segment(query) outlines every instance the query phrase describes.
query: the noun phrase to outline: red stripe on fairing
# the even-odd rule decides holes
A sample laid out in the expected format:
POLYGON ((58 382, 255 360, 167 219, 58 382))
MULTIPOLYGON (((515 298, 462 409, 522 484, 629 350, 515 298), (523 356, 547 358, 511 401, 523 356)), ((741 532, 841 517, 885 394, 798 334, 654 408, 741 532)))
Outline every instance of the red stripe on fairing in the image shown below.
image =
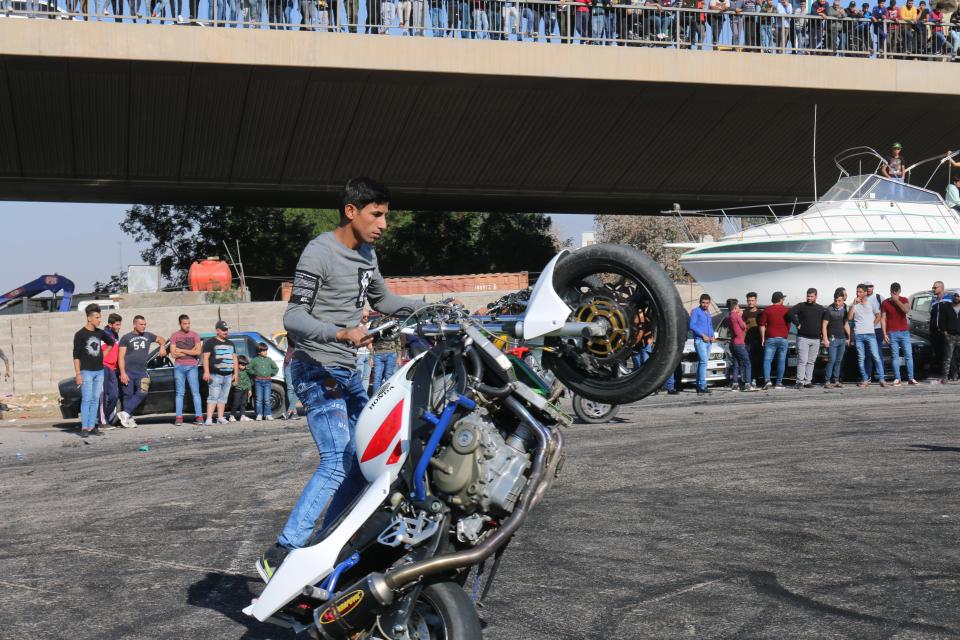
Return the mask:
POLYGON ((390 412, 385 420, 378 429, 365 450, 360 462, 365 462, 379 456, 385 452, 392 441, 401 428, 404 402, 402 399, 390 412))
POLYGON ((398 462, 402 454, 402 442, 398 441, 394 450, 389 457, 386 462, 387 465, 391 465, 398 462))

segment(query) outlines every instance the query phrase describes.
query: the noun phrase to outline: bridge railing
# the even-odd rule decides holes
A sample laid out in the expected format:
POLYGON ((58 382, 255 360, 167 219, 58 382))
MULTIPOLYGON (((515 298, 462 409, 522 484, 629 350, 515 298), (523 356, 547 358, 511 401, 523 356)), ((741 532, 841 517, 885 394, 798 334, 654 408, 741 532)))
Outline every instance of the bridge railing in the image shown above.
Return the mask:
POLYGON ((947 24, 930 12, 923 21, 875 19, 871 15, 839 18, 795 9, 788 0, 778 6, 758 4, 759 11, 730 10, 728 0, 710 0, 707 8, 701 0, 688 0, 695 8, 621 2, 477 0, 128 0, 0 0, 0 18, 42 18, 193 25, 203 27, 250 28, 328 32, 334 31, 372 34, 612 46, 656 47, 783 54, 826 55, 952 61, 960 51, 960 20, 947 24))

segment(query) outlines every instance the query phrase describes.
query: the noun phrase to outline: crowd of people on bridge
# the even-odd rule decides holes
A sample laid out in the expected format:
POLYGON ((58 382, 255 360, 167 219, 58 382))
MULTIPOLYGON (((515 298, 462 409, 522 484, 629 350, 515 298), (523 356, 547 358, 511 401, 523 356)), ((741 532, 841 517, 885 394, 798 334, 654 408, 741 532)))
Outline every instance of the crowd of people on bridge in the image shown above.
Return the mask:
POLYGON ((516 0, 206 0, 203 7, 199 0, 0 0, 3 9, 28 15, 75 14, 78 19, 105 19, 224 26, 422 36, 470 39, 515 40, 603 45, 668 46, 787 53, 823 53, 955 59, 960 46, 960 11, 950 12, 942 0, 874 0, 876 4, 851 0, 516 0))

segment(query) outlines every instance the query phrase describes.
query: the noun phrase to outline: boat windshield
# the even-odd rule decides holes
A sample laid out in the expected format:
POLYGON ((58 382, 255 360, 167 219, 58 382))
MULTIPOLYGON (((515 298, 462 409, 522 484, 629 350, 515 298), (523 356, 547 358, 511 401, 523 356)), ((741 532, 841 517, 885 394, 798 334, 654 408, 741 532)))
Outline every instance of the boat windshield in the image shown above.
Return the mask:
POLYGON ((907 184, 895 182, 876 175, 859 175, 842 178, 821 197, 820 201, 829 201, 861 200, 865 199, 917 203, 940 203, 940 197, 936 194, 927 190, 907 184))

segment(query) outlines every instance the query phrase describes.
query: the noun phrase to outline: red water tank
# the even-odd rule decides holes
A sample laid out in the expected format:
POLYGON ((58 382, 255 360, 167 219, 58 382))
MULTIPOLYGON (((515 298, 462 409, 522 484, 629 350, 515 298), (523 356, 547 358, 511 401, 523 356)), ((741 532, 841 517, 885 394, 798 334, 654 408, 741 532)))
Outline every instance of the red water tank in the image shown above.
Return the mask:
POLYGON ((229 265, 217 257, 209 257, 203 260, 195 261, 191 266, 189 272, 190 291, 211 291, 220 290, 225 291, 231 289, 232 275, 229 265))

